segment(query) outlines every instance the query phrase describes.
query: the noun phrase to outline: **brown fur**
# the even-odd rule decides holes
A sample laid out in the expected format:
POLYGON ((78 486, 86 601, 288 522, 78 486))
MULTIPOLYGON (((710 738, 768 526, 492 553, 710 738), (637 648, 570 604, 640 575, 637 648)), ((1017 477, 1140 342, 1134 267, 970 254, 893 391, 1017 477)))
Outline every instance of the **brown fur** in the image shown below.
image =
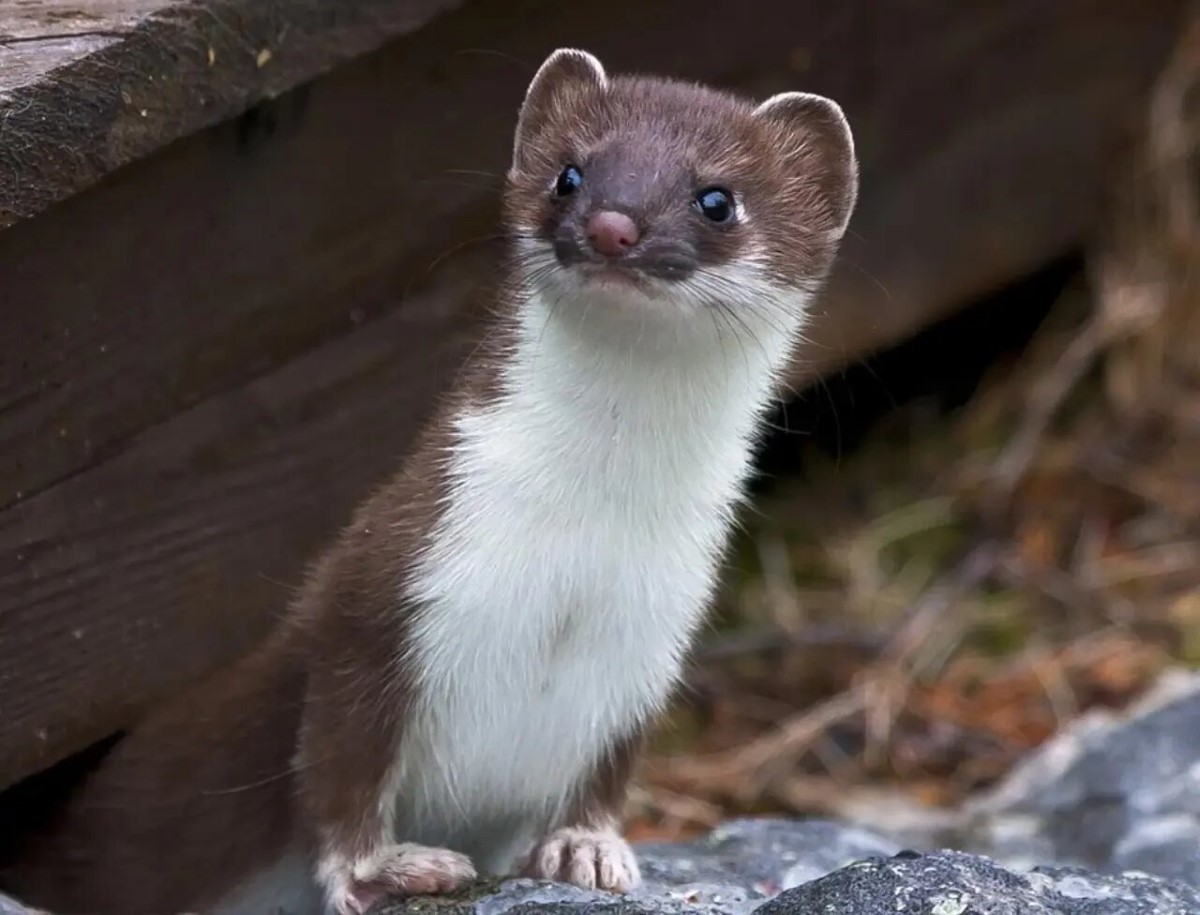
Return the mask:
POLYGON ((611 826, 618 822, 620 813, 625 801, 627 788, 646 738, 646 732, 639 730, 618 741, 581 781, 577 792, 573 798, 561 823, 555 825, 594 828, 611 826))
POLYGON ((61 915, 68 913, 175 913, 205 902, 222 881, 269 864, 287 845, 294 830, 289 769, 300 710, 302 668, 281 639, 274 638, 259 651, 181 695, 116 746, 62 813, 2 874, 3 886, 20 898, 61 915))
MULTIPOLYGON (((190 690, 143 722, 109 754, 49 828, 15 861, 0 862, 0 885, 61 915, 79 912, 139 915, 201 909, 293 847, 358 859, 376 851, 380 840, 379 799, 394 760, 414 688, 397 661, 418 608, 402 602, 404 583, 439 512, 448 420, 466 403, 494 399, 517 295, 504 285, 491 298, 497 310, 489 335, 396 476, 367 500, 311 572, 288 618, 258 651, 190 690)), ((736 260, 752 249, 761 252, 779 282, 806 288, 822 277, 831 262, 856 191, 853 151, 842 121, 820 102, 793 101, 759 116, 749 100, 676 82, 631 77, 601 82, 590 67, 567 55, 535 82, 522 110, 505 200, 508 230, 552 241, 561 264, 592 258, 581 231, 587 215, 598 207, 614 208, 634 218, 644 239, 626 263, 637 272, 668 279, 736 260), (752 215, 745 224, 713 225, 686 203, 710 183, 730 187, 752 215), (580 163, 585 178, 581 193, 563 202, 548 191, 567 163, 580 163)), ((622 739, 581 781, 559 827, 608 828, 617 821, 642 734, 622 739)))
POLYGON ((632 268, 665 278, 685 279, 699 268, 735 262, 752 248, 761 249, 775 279, 805 289, 821 279, 831 265, 857 194, 857 164, 845 125, 826 104, 791 101, 756 117, 756 104, 738 96, 667 79, 616 76, 601 85, 568 62, 565 71, 532 88, 518 127, 517 151, 509 177, 506 214, 509 224, 553 242, 562 263, 603 260, 588 251, 583 231, 586 216, 598 209, 614 209, 634 218, 643 238, 622 260, 632 268), (750 215, 744 223, 713 224, 688 205, 697 191, 715 185, 731 189, 750 215), (558 201, 548 190, 566 164, 579 165, 584 177, 579 193, 558 201))

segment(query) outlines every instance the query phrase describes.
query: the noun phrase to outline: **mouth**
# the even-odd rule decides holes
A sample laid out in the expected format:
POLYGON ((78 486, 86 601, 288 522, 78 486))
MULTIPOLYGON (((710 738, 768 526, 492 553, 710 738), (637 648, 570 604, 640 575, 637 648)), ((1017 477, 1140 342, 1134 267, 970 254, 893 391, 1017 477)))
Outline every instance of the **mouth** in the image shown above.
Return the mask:
POLYGON ((575 268, 582 280, 589 285, 618 290, 637 290, 643 292, 650 292, 650 285, 646 278, 637 271, 629 267, 610 263, 581 263, 575 268))

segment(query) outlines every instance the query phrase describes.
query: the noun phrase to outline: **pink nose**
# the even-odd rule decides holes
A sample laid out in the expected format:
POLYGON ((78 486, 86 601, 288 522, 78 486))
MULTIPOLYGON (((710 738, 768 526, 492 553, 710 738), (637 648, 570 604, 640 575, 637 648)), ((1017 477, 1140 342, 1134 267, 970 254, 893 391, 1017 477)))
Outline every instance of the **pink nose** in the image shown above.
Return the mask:
POLYGON ((600 211, 590 217, 586 226, 587 238, 594 249, 601 254, 610 257, 618 256, 638 241, 639 235, 636 225, 630 217, 615 211, 600 211))

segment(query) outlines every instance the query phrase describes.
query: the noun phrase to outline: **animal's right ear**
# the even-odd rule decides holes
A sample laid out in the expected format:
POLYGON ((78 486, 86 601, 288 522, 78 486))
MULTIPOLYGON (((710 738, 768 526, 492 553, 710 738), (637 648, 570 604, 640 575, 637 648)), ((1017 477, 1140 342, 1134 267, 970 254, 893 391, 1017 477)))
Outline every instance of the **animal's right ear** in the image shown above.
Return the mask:
POLYGON ((560 104, 563 97, 574 92, 602 89, 607 85, 608 77, 600 61, 590 53, 579 49, 561 48, 552 53, 542 64, 529 85, 519 114, 514 143, 513 160, 515 165, 521 165, 530 140, 537 134, 556 104, 560 104))

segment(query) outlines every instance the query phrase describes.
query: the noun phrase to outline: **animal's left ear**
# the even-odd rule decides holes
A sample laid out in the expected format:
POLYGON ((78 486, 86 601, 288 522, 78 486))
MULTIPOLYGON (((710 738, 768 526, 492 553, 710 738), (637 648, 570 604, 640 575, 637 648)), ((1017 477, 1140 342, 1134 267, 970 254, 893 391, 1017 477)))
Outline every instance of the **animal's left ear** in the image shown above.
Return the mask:
POLYGON ((562 104, 573 94, 603 89, 607 85, 608 77, 600 61, 587 51, 569 48, 560 48, 552 53, 542 64, 529 85, 519 114, 514 143, 513 164, 521 165, 531 141, 538 133, 555 107, 562 104))
POLYGON ((780 140, 782 153, 793 168, 816 182, 839 235, 844 232, 854 208, 858 190, 858 166, 852 132, 841 107, 830 99, 818 95, 799 92, 784 92, 767 99, 756 110, 756 116, 768 121, 775 129, 780 140))

